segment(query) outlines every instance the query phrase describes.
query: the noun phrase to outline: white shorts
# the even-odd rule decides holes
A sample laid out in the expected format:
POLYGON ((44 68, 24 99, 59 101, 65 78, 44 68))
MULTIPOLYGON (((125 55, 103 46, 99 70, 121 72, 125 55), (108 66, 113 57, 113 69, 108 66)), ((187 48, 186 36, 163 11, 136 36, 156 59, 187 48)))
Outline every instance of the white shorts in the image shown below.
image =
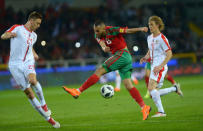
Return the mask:
POLYGON ((34 62, 26 62, 28 63, 16 64, 9 65, 9 69, 12 75, 16 82, 16 83, 22 88, 20 89, 24 91, 25 89, 30 87, 30 83, 28 81, 28 76, 31 72, 32 73, 36 74, 35 69, 35 67, 34 62))
POLYGON ((161 88, 163 86, 164 78, 167 73, 168 69, 168 67, 166 64, 160 71, 156 76, 153 71, 155 66, 151 66, 150 79, 151 79, 155 80, 158 84, 157 88, 161 88))

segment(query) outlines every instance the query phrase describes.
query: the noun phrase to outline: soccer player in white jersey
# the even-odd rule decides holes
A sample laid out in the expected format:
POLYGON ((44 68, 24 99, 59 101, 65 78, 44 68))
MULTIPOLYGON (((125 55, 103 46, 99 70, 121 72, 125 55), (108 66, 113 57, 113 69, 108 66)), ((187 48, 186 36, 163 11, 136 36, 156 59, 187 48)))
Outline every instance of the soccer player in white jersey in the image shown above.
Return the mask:
POLYGON ((36 59, 37 61, 38 57, 38 56, 35 51, 34 52, 33 46, 37 39, 37 35, 34 31, 39 28, 42 20, 42 15, 34 11, 29 15, 28 20, 25 25, 14 25, 3 34, 1 35, 1 39, 5 40, 6 39, 10 39, 10 52, 9 65, 9 69, 12 75, 21 89, 25 93, 33 107, 55 128, 59 128, 60 124, 51 117, 51 112, 47 107, 44 97, 41 85, 40 84, 37 80, 36 77, 35 67, 34 64, 36 59), (35 91, 40 101, 36 98, 34 94, 32 88, 35 91))
POLYGON ((168 69, 167 64, 170 59, 171 59, 172 55, 171 47, 170 46, 167 39, 161 32, 164 28, 164 24, 161 18, 157 16, 151 16, 148 22, 151 34, 151 35, 148 36, 147 40, 149 49, 145 57, 141 58, 140 63, 147 62, 148 59, 151 58, 151 67, 150 78, 148 86, 149 91, 152 98, 155 104, 158 109, 158 112, 154 115, 151 117, 164 117, 166 116, 161 100, 160 96, 167 94, 171 92, 176 92, 180 95, 182 96, 183 94, 180 88, 179 84, 176 85, 172 87, 163 89, 157 90, 157 88, 161 88, 163 84, 164 78, 166 74, 168 69))

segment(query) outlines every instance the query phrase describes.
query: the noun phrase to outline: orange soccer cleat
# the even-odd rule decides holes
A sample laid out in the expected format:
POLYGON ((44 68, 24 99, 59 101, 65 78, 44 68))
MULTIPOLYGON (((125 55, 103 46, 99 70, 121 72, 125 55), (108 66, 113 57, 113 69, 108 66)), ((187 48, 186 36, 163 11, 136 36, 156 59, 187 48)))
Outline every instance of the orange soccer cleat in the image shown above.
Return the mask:
POLYGON ((136 86, 139 82, 135 77, 133 80, 133 81, 136 86))
POLYGON ((141 112, 143 113, 143 120, 146 120, 148 117, 151 110, 151 107, 147 105, 145 105, 142 110, 141 112))
POLYGON ((114 88, 115 93, 116 92, 120 92, 120 88, 116 88, 118 87, 114 88))
POLYGON ((78 90, 73 88, 73 89, 65 87, 64 85, 63 88, 63 89, 71 95, 76 99, 79 97, 80 93, 78 90))

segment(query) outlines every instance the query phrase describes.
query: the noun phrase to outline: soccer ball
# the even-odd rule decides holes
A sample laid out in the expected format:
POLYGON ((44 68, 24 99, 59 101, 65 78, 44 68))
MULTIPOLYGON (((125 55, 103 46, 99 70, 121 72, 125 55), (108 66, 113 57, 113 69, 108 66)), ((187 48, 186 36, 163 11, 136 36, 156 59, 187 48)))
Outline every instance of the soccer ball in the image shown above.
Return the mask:
POLYGON ((101 95, 105 98, 109 98, 113 97, 114 93, 114 89, 112 85, 110 85, 106 84, 102 86, 100 91, 101 95))

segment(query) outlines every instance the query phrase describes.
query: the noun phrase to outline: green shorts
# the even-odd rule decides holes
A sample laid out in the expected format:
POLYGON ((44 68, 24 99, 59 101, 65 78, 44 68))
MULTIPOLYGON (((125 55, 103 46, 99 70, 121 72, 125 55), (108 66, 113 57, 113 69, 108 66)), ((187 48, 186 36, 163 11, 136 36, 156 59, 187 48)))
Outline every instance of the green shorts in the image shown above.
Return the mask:
POLYGON ((145 69, 147 70, 151 70, 151 66, 150 62, 147 62, 145 65, 145 69))
POLYGON ((107 72, 107 73, 109 72, 118 70, 122 80, 129 78, 131 78, 132 68, 133 70, 132 65, 132 57, 128 50, 126 49, 121 50, 117 51, 114 55, 107 59, 102 65, 105 69, 107 72))

